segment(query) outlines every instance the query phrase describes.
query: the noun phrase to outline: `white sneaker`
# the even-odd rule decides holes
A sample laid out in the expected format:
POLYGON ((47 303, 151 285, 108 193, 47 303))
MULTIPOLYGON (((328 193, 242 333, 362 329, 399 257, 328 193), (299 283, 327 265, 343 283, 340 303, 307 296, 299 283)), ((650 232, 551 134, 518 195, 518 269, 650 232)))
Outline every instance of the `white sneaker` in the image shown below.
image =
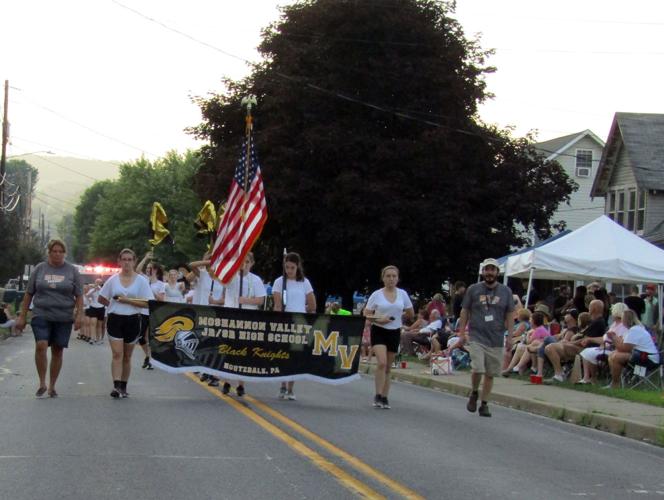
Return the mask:
POLYGON ((554 375, 552 378, 553 381, 561 383, 564 382, 562 375, 554 375))
POLYGON ((287 390, 285 387, 281 387, 279 393, 279 398, 281 399, 285 399, 287 394, 287 390))
POLYGON ((286 398, 293 401, 296 400, 296 397, 294 393, 289 391, 290 392, 287 392, 286 398))

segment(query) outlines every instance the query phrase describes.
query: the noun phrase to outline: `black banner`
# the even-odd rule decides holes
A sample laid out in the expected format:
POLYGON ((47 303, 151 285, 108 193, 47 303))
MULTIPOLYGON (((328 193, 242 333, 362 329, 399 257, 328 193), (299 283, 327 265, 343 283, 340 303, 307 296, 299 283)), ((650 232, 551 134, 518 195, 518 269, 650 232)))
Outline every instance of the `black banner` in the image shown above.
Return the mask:
POLYGON ((153 365, 168 372, 203 372, 226 379, 239 379, 257 381, 313 380, 329 384, 342 384, 358 378, 359 356, 364 320, 360 317, 274 312, 150 301, 150 327, 149 338, 153 365))

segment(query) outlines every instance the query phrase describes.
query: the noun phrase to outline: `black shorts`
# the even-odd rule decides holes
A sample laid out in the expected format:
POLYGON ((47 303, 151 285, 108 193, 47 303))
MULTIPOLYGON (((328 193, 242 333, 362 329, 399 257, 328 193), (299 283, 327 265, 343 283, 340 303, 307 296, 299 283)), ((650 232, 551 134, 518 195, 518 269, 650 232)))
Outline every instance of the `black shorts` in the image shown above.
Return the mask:
POLYGON ((95 318, 100 321, 103 321, 105 314, 105 307, 99 307, 101 308, 94 307, 90 307, 85 310, 85 316, 92 318, 95 318))
POLYGON ((141 327, 142 327, 141 316, 140 314, 130 315, 121 315, 112 313, 108 315, 107 328, 108 337, 112 340, 123 340, 125 344, 136 344, 142 332, 141 327))
POLYGON ((371 325, 371 346, 380 345, 385 345, 388 352, 397 353, 400 345, 400 329, 386 329, 376 325, 371 325))
POLYGON ((147 343, 147 336, 149 325, 149 315, 141 314, 141 334, 138 341, 141 346, 146 345, 147 343))

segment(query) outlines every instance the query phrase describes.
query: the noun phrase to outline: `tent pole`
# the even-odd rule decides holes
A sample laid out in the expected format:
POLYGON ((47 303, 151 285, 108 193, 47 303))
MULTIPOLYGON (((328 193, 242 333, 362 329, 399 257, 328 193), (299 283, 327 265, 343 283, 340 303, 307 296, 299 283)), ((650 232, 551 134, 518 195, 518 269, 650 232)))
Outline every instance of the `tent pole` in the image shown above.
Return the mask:
POLYGON ((662 328, 662 297, 663 287, 661 283, 657 287, 657 298, 658 302, 657 306, 658 320, 657 322, 659 335, 658 340, 661 340, 661 335, 663 335, 662 328))
POLYGON ((527 309, 529 302, 530 296, 532 288, 532 284, 533 278, 534 268, 531 268, 529 275, 528 287, 527 289, 526 300, 524 305, 527 309))

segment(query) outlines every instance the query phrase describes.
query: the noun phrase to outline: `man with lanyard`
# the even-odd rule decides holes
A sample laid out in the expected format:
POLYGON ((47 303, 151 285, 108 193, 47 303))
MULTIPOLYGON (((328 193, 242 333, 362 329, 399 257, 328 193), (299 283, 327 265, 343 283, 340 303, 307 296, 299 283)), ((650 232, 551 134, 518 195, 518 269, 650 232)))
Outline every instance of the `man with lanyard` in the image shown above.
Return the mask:
POLYGON ((483 375, 482 401, 479 409, 479 416, 491 417, 488 404, 494 377, 500 374, 504 355, 503 350, 511 351, 511 341, 509 336, 505 337, 504 332, 513 330, 514 319, 512 314, 514 307, 512 292, 510 288, 498 282, 499 264, 495 259, 489 258, 482 263, 482 275, 485 280, 468 287, 463 300, 458 332, 464 332, 467 324, 469 325, 469 335, 467 341, 467 349, 470 354, 472 373, 472 390, 467 405, 468 412, 477 412, 478 390, 483 375))

